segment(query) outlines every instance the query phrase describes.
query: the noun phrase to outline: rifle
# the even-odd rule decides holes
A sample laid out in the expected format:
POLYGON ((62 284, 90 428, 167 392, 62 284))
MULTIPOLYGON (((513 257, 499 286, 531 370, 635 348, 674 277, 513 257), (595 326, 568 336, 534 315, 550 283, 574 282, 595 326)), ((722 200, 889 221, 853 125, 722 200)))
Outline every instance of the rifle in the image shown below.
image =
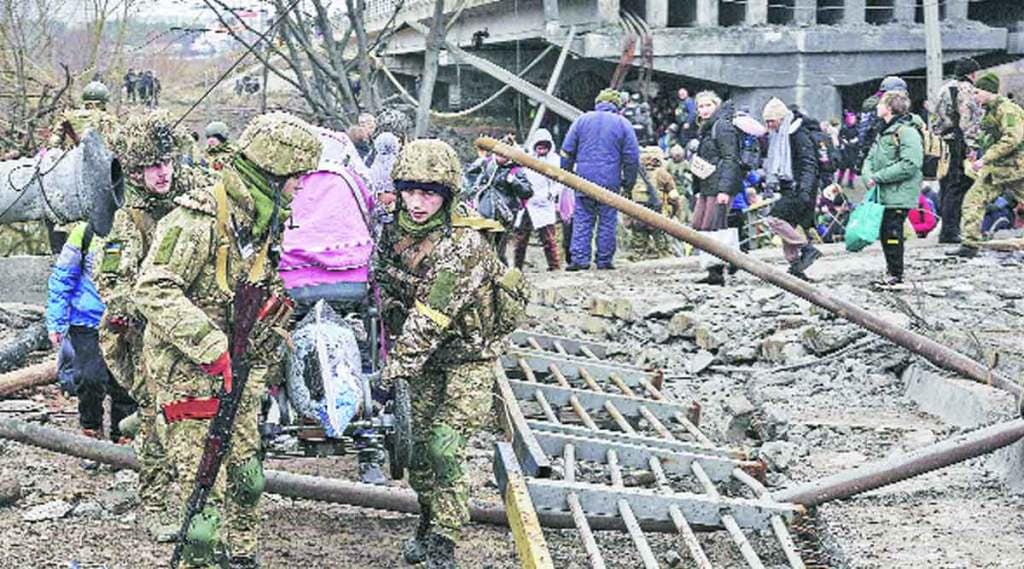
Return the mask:
POLYGON ((662 205, 658 194, 658 190, 650 180, 645 169, 642 164, 638 169, 638 174, 646 186, 648 195, 648 199, 645 205, 650 209, 660 214, 662 205))
POLYGON ((185 506, 185 513, 171 560, 171 569, 177 569, 181 558, 186 537, 193 518, 204 508, 224 459, 231 447, 235 420, 242 395, 249 377, 251 365, 247 354, 250 334, 255 324, 259 320, 261 309, 270 296, 267 289, 241 278, 235 286, 234 307, 229 345, 233 379, 228 392, 223 384, 219 392, 217 412, 211 420, 192 492, 185 506))

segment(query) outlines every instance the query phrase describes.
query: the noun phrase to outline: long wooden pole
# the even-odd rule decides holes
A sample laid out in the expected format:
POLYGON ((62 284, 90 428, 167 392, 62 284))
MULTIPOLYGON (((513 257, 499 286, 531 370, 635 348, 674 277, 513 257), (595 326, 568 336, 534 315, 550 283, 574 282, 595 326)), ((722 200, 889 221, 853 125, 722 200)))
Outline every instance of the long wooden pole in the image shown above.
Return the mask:
POLYGON ((26 388, 51 383, 57 379, 57 364, 52 360, 23 368, 0 375, 0 397, 6 397, 26 388))
POLYGON ((483 137, 476 140, 477 147, 505 157, 618 210, 646 224, 661 230, 761 279, 823 308, 923 357, 941 368, 953 371, 973 380, 1000 388, 1019 396, 1023 390, 1018 384, 997 374, 987 367, 958 352, 927 337, 907 329, 895 326, 873 313, 847 301, 835 297, 789 274, 782 272, 763 262, 714 240, 705 233, 698 232, 626 198, 551 164, 537 160, 518 149, 501 143, 492 138, 483 137))

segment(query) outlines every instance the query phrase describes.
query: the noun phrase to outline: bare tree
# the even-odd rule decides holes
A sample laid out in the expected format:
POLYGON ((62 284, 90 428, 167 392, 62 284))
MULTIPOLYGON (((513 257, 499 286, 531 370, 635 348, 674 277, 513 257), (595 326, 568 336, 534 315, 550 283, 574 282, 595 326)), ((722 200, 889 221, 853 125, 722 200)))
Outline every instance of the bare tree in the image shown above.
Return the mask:
POLYGON ((204 0, 235 40, 253 53, 256 58, 270 73, 296 90, 309 107, 316 122, 338 128, 352 123, 360 111, 376 112, 378 102, 373 86, 373 68, 369 58, 394 30, 395 16, 404 4, 403 0, 398 1, 388 22, 371 42, 362 20, 366 0, 345 0, 347 26, 338 34, 325 0, 309 0, 304 4, 312 7, 311 13, 296 9, 296 2, 289 0, 270 0, 276 11, 272 24, 276 26, 272 33, 281 43, 267 42, 258 47, 251 38, 262 33, 244 20, 225 0, 204 0), (345 49, 354 37, 356 45, 356 56, 346 58, 345 49), (358 92, 349 76, 354 69, 360 79, 358 92))
POLYGON ((37 148, 41 130, 48 125, 71 81, 69 71, 65 66, 61 75, 46 65, 52 52, 59 25, 55 18, 63 6, 63 0, 0 0, 0 72, 3 88, 0 95, 0 154, 29 154, 37 148))
POLYGON ((415 134, 418 138, 425 135, 429 126, 430 114, 434 89, 437 77, 440 50, 443 44, 446 29, 444 11, 445 0, 435 0, 435 4, 429 32, 425 40, 424 62, 417 108, 415 134))

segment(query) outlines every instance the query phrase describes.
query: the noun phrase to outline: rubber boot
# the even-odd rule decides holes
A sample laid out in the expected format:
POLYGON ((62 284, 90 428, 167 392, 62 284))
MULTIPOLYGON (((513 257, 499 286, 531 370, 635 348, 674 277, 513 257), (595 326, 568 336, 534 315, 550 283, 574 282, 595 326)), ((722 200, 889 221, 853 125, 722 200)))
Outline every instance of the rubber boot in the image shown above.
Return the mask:
POLYGON ((431 533, 431 523, 429 513, 425 513, 420 516, 419 524, 415 536, 404 543, 402 549, 403 559, 409 564, 414 565, 422 563, 427 560, 429 546, 431 533))
POLYGON ((460 569, 455 559, 455 542, 448 538, 437 534, 431 535, 430 544, 428 550, 427 569, 460 569))

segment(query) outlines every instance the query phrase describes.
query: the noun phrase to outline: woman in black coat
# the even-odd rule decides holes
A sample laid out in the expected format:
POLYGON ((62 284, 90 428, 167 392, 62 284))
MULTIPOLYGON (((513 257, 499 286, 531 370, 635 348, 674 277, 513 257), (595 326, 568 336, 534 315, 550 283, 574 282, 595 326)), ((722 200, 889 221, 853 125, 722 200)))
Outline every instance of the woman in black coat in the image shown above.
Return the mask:
MULTIPOLYGON (((728 212, 734 196, 742 190, 743 173, 739 158, 739 148, 740 134, 732 122, 735 112, 731 101, 723 102, 713 91, 703 91, 696 96, 698 115, 698 149, 690 164, 694 177, 694 188, 695 202, 692 223, 693 228, 699 231, 717 231, 728 227, 728 212)), ((707 276, 697 282, 704 284, 725 285, 724 266, 717 264, 709 267, 707 276)))

